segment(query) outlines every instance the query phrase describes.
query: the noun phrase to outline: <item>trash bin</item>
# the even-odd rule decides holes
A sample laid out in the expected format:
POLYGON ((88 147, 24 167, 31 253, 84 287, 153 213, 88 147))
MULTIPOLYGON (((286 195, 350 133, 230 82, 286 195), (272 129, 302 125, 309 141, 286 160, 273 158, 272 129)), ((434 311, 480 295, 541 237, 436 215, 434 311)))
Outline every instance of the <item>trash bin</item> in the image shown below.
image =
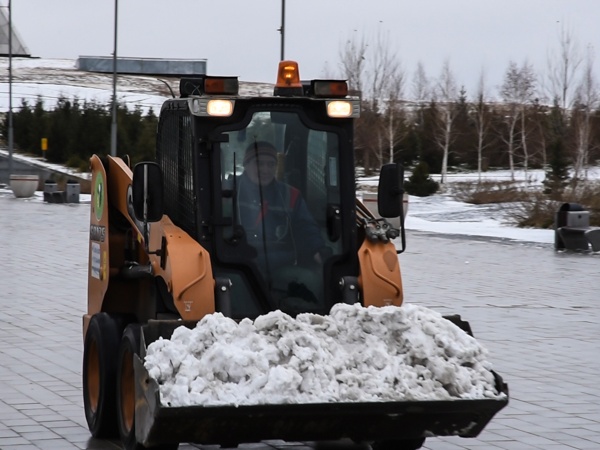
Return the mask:
POLYGON ((583 208, 582 205, 575 203, 563 203, 556 214, 555 227, 557 229, 564 226, 571 227, 589 227, 590 217, 590 213, 583 208))
POLYGON ((80 194, 81 188, 79 182, 72 180, 68 180, 66 184, 65 191, 65 203, 79 203, 80 194))
POLYGON ((52 203, 56 203, 56 199, 55 198, 58 191, 58 187, 57 183, 53 180, 47 179, 49 180, 45 180, 44 184, 44 188, 43 197, 45 202, 52 203))
POLYGON ((590 213, 583 208, 580 204, 574 203, 563 203, 556 214, 555 221, 555 249, 560 250, 564 249, 571 250, 587 250, 590 245, 587 234, 590 229, 590 213))

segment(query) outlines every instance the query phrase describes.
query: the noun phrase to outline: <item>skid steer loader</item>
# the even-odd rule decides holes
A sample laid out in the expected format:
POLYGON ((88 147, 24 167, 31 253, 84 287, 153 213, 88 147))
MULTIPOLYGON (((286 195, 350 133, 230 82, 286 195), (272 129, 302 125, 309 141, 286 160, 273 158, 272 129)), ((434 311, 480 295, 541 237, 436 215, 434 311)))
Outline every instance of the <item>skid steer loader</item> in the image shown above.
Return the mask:
MULTIPOLYGON (((359 99, 349 96, 346 81, 329 80, 300 81, 296 62, 282 61, 273 96, 240 96, 237 77, 202 77, 181 79, 179 97, 166 100, 161 110, 157 133, 156 161, 140 163, 131 168, 126 158, 92 156, 92 193, 90 220, 88 310, 84 317, 83 395, 86 419, 94 438, 120 438, 125 449, 176 448, 180 442, 228 445, 266 440, 307 441, 350 439, 381 449, 417 449, 427 436, 476 436, 508 401, 507 385, 495 373, 498 399, 331 404, 167 407, 161 404, 157 382, 150 377, 143 364, 147 346, 161 337, 166 339, 181 325, 191 327, 206 315, 217 312, 234 319, 253 318, 279 309, 293 316, 305 312, 326 315, 335 303, 400 306, 404 298, 398 256, 405 246, 402 205, 402 168, 394 163, 382 167, 378 192, 379 219, 356 199, 353 154, 353 122, 360 112, 359 99), (258 177, 270 170, 280 190, 273 194, 249 184, 248 169, 254 163, 258 177), (399 229, 391 227, 385 218, 401 218, 399 229), (260 193, 254 203, 247 198, 252 189, 260 193), (293 225, 299 217, 303 227, 293 225), (391 241, 398 238, 400 250, 391 241)), ((447 317, 468 332, 468 324, 457 317, 447 317)))

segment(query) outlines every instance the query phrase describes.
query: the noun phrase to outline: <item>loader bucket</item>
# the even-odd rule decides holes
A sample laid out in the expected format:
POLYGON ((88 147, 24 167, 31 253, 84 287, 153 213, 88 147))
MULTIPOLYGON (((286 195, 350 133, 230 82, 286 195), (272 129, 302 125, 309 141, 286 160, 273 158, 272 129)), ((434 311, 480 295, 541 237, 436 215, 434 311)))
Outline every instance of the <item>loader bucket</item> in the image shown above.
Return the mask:
MULTIPOLYGON (((300 441, 328 441, 348 438, 358 442, 404 439, 412 439, 435 436, 450 436, 475 437, 480 433, 497 412, 508 404, 508 387, 496 373, 497 390, 506 394, 499 399, 349 403, 287 404, 268 404, 245 406, 206 406, 172 407, 161 405, 158 382, 150 378, 143 364, 143 359, 136 356, 134 361, 136 381, 136 434, 138 442, 148 446, 180 442, 187 442, 208 445, 216 444, 231 445, 269 440, 300 441)), ((157 322, 143 327, 142 346, 158 337, 169 338, 176 327, 183 323, 167 324, 157 322)))

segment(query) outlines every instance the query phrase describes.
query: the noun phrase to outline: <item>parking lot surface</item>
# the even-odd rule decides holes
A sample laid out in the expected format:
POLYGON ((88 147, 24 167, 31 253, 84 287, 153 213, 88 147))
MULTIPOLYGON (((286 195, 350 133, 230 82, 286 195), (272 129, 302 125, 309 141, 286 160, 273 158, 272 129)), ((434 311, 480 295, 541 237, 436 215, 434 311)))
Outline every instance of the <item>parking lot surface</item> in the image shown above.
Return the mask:
MULTIPOLYGON (((432 450, 476 449, 600 449, 600 254, 556 253, 552 246, 505 241, 407 232, 408 248, 400 257, 406 302, 417 303, 446 314, 457 313, 470 322, 475 336, 489 351, 489 359, 510 387, 510 402, 475 440, 452 437, 427 439, 424 448, 432 450)), ((15 199, 11 194, 0 192, 0 450, 49 449, 118 449, 118 443, 92 439, 86 426, 81 390, 82 332, 81 317, 86 310, 89 204, 46 204, 38 200, 15 199)), ((240 449, 288 449, 301 450, 316 447, 308 443, 267 443, 240 445, 240 449)), ((182 445, 181 449, 214 449, 219 447, 182 445)), ((366 448, 342 443, 328 448, 366 448)))

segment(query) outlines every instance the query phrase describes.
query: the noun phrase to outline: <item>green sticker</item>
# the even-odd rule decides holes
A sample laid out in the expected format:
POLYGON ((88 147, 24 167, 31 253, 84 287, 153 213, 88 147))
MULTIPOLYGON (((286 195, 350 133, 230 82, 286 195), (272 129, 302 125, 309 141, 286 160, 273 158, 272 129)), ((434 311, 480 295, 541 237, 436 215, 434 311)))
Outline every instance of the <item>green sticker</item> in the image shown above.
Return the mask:
POLYGON ((103 176, 102 172, 98 172, 95 179, 93 195, 93 203, 96 217, 98 221, 101 221, 103 213, 105 197, 105 188, 103 176))

